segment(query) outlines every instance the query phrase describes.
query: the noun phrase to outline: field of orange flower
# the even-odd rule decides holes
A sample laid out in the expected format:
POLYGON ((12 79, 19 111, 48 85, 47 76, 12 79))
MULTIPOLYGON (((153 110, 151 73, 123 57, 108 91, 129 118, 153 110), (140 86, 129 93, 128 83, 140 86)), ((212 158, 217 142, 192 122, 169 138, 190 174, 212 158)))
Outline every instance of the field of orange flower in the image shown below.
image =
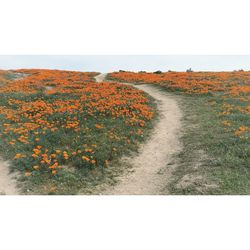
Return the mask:
MULTIPOLYGON (((250 131, 250 71, 216 72, 158 72, 152 73, 140 72, 138 73, 121 71, 108 74, 108 79, 113 81, 126 82, 131 82, 139 84, 153 84, 161 87, 163 91, 166 90, 182 96, 186 99, 184 107, 186 106, 185 116, 195 124, 185 136, 184 141, 185 149, 181 156, 185 155, 185 159, 181 159, 186 163, 182 171, 184 176, 184 168, 188 174, 188 160, 193 157, 198 148, 202 150, 213 159, 206 163, 209 168, 203 167, 210 170, 206 173, 212 173, 212 177, 216 177, 219 184, 219 189, 211 193, 250 193, 250 187, 249 183, 250 173, 250 149, 249 145, 250 131), (190 118, 195 114, 195 118, 190 118)), ((177 193, 182 193, 195 192, 187 189, 178 191, 177 193)), ((190 165, 196 165, 193 161, 190 165)))
POLYGON ((34 179, 34 181, 41 180, 41 176, 45 175, 54 180, 64 180, 66 174, 70 174, 73 181, 80 177, 78 173, 105 169, 123 154, 128 153, 131 148, 136 149, 138 142, 144 139, 144 132, 150 128, 154 110, 152 100, 141 91, 130 86, 107 82, 97 83, 92 79, 97 73, 88 73, 52 70, 18 70, 14 71, 0 71, 0 155, 12 161, 13 168, 21 172, 26 180, 34 179), (66 172, 72 167, 79 172, 74 175, 74 171, 66 172))
POLYGON ((169 89, 183 91, 186 93, 190 93, 205 94, 225 91, 233 94, 246 93, 250 91, 249 81, 250 77, 250 72, 238 71, 233 72, 177 72, 155 73, 148 73, 120 72, 116 72, 109 74, 109 78, 114 80, 126 82, 144 83, 148 83, 155 84, 162 86, 169 89))
MULTIPOLYGON (((209 95, 216 97, 219 97, 219 104, 222 109, 220 115, 226 119, 221 122, 229 131, 232 123, 232 119, 230 119, 230 115, 234 116, 235 113, 239 112, 246 116, 250 115, 250 72, 238 71, 234 72, 181 72, 151 73, 118 72, 111 73, 108 77, 110 80, 114 80, 124 82, 145 83, 158 85, 172 91, 180 91, 188 94, 209 95)), ((243 138, 248 139, 249 137, 250 128, 249 124, 239 124, 239 126, 234 129, 234 134, 243 138)), ((217 101, 213 101, 209 104, 215 105, 217 101)))

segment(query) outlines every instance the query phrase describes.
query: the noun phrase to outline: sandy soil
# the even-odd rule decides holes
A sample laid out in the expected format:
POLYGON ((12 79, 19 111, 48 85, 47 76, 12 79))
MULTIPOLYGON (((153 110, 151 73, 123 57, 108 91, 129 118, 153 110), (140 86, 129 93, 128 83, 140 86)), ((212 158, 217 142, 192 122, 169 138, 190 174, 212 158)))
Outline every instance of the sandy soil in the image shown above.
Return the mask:
POLYGON ((123 160, 132 166, 133 172, 131 173, 126 173, 118 178, 118 184, 114 186, 109 187, 103 192, 100 194, 127 195, 151 195, 162 194, 163 190, 165 195, 167 192, 166 187, 171 178, 171 173, 175 166, 173 162, 173 156, 181 150, 181 144, 179 140, 180 135, 182 114, 175 96, 162 91, 153 86, 147 85, 133 85, 137 88, 146 92, 157 100, 160 117, 149 139, 139 150, 139 154, 132 158, 127 158, 123 160))
POLYGON ((104 74, 100 74, 94 77, 96 80, 96 82, 101 82, 105 80, 107 74, 105 72, 104 74))
POLYGON ((18 192, 18 188, 16 186, 15 174, 10 174, 9 171, 8 161, 3 161, 0 157, 0 195, 16 195, 20 192, 18 192))

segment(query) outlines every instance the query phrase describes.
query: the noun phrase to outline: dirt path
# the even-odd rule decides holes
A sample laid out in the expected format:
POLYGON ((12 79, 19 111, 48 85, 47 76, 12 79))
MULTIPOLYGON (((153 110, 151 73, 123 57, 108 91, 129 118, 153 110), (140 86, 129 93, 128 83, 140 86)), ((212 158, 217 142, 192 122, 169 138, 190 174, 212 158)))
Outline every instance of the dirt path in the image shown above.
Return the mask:
POLYGON ((16 195, 19 193, 17 188, 16 186, 15 175, 9 173, 9 168, 8 163, 7 161, 3 161, 0 157, 0 195, 16 195))
MULTIPOLYGON (((132 165, 133 173, 126 173, 118 178, 118 184, 114 186, 106 188, 101 194, 127 195, 132 194, 151 195, 158 194, 167 193, 166 187, 171 178, 171 173, 175 166, 173 163, 173 155, 177 153, 181 150, 181 144, 179 140, 180 134, 182 113, 179 107, 176 96, 173 95, 160 90, 156 87, 144 84, 145 85, 133 85, 133 86, 146 92, 154 98, 155 98, 158 103, 158 107, 160 115, 159 119, 156 124, 148 141, 144 144, 143 144, 139 150, 139 154, 132 158, 125 158, 124 161, 132 165)), ((104 76, 101 74, 99 79, 104 76)))
POLYGON ((102 73, 104 74, 100 74, 94 77, 96 80, 96 82, 101 82, 105 80, 107 73, 102 73))

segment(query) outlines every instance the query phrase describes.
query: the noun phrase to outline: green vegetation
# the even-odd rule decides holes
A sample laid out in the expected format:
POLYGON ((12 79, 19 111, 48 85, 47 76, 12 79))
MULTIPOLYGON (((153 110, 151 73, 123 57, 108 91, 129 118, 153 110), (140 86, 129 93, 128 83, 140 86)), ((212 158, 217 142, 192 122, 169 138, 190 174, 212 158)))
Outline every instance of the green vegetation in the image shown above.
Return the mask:
MULTIPOLYGON (((184 96, 182 105, 184 116, 184 134, 182 139, 183 143, 183 151, 179 154, 177 159, 178 163, 178 167, 173 174, 174 178, 169 187, 173 194, 250 194, 250 160, 249 133, 245 133, 244 137, 239 137, 233 133, 241 126, 249 126, 249 116, 237 110, 232 110, 230 114, 226 115, 226 120, 230 123, 225 123, 225 118, 223 105, 224 101, 219 96, 215 97, 209 96, 184 96)), ((246 103, 235 100, 229 97, 226 101, 233 105, 236 105, 245 108, 246 103)))

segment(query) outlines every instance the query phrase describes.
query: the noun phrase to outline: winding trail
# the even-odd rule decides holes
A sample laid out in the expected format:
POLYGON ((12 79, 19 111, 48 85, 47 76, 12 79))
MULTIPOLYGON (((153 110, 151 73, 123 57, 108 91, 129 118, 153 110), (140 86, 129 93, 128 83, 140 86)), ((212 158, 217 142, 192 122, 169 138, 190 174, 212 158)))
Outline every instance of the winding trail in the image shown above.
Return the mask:
MULTIPOLYGON (((132 173, 126 173, 118 178, 118 183, 114 186, 108 187, 100 194, 127 195, 147 195, 162 194, 164 189, 164 194, 167 193, 166 187, 171 178, 171 173, 175 166, 173 163, 173 156, 180 151, 182 147, 179 139, 180 135, 182 113, 179 107, 177 98, 176 96, 165 92, 154 86, 146 84, 142 85, 135 85, 131 84, 135 87, 144 91, 154 98, 157 101, 159 113, 159 118, 147 142, 140 147, 139 152, 135 157, 129 158, 124 158, 125 161, 132 165, 133 171, 132 173)), ((103 81, 107 74, 100 74, 96 81, 103 81)))

